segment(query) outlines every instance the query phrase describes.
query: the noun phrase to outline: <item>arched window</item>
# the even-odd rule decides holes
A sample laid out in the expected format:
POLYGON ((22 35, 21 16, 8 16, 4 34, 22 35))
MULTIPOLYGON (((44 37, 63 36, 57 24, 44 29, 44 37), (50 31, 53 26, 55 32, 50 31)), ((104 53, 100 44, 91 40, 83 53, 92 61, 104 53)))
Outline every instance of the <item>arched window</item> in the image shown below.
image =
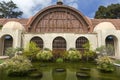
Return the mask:
POLYGON ((31 40, 31 41, 36 43, 38 47, 42 49, 43 47, 43 40, 39 37, 33 37, 31 40))
POLYGON ((12 47, 13 47, 13 40, 12 36, 8 35, 4 35, 6 36, 3 36, 2 40, 3 38, 3 46, 4 44, 3 51, 3 55, 5 55, 5 52, 7 48, 12 47))
POLYGON ((82 52, 83 53, 84 53, 84 49, 85 50, 83 46, 84 45, 89 42, 87 38, 83 37, 79 37, 76 41, 76 49, 82 52))
POLYGON ((64 53, 65 50, 66 52, 66 40, 64 38, 60 37, 56 37, 53 41, 52 45, 53 49, 53 53, 54 57, 61 57, 63 55, 60 55, 64 53))
POLYGON ((60 37, 56 37, 53 41, 53 51, 55 49, 59 49, 66 50, 66 40, 64 38, 60 37))
POLYGON ((107 55, 111 56, 115 56, 115 46, 117 49, 116 45, 117 47, 117 40, 115 36, 110 35, 106 37, 105 41, 107 49, 107 55))

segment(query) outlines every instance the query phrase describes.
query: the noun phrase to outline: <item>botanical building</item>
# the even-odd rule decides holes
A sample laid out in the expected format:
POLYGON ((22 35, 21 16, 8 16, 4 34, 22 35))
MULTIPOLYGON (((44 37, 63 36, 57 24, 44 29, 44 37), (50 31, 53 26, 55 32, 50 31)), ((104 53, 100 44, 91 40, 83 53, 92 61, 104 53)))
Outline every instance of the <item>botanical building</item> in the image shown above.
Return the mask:
POLYGON ((42 48, 48 48, 54 51, 62 51, 67 50, 70 48, 76 48, 81 51, 84 51, 83 45, 89 41, 93 50, 100 46, 105 45, 111 44, 114 48, 114 54, 109 54, 112 56, 117 57, 115 58, 120 58, 120 19, 91 19, 83 15, 80 11, 75 9, 75 8, 65 5, 60 1, 58 1, 56 5, 49 6, 39 11, 37 14, 30 18, 26 19, 0 19, 0 24, 4 26, 2 28, 0 31, 0 55, 5 55, 5 50, 9 47, 15 47, 13 48, 20 47, 25 47, 25 45, 31 41, 32 41, 36 42, 39 47, 42 48))

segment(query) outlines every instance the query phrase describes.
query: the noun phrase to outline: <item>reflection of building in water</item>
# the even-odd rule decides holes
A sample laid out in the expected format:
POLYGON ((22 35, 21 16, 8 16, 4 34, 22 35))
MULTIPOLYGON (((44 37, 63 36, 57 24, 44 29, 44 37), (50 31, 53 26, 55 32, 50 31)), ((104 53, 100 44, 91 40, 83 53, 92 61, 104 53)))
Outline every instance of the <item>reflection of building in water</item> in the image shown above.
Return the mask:
POLYGON ((110 44, 114 47, 114 54, 110 54, 113 56, 120 58, 120 49, 119 51, 120 45, 120 35, 119 37, 120 31, 120 19, 91 19, 85 16, 79 11, 74 8, 71 7, 63 4, 61 0, 59 0, 56 5, 49 6, 41 10, 35 15, 32 17, 28 19, 0 19, 0 24, 4 26, 0 32, 0 55, 5 55, 4 53, 6 49, 6 48, 11 47, 15 47, 13 48, 19 47, 23 47, 28 43, 31 41, 33 41, 37 43, 40 48, 48 48, 54 51, 64 51, 69 49, 70 48, 76 48, 79 50, 84 52, 84 49, 82 45, 83 45, 88 42, 90 43, 93 49, 97 49, 96 48, 101 46, 102 45, 106 45, 106 46, 110 44))

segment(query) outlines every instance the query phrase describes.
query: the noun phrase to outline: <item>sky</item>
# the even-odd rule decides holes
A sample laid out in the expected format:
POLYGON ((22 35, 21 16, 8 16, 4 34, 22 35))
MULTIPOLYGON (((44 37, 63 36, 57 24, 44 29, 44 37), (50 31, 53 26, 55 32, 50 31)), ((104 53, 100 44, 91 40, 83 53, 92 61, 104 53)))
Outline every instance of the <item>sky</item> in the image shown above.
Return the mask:
MULTIPOLYGON (((64 4, 64 5, 68 5, 73 7, 77 9, 84 15, 90 18, 94 18, 95 13, 98 9, 99 6, 107 6, 111 4, 119 3, 120 5, 120 0, 62 0, 64 4)), ((58 0, 12 0, 19 8, 24 13, 22 17, 24 18, 28 18, 32 16, 33 16, 42 9, 46 7, 51 5, 55 5, 57 1, 58 0)), ((11 1, 9 0, 0 0, 0 2, 3 1, 11 1)))

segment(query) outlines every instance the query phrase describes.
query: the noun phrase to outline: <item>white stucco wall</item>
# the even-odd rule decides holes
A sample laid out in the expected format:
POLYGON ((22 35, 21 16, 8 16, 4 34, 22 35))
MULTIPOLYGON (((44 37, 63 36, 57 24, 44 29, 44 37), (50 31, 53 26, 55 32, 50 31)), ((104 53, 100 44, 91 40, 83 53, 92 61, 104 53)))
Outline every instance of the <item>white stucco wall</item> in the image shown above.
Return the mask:
MULTIPOLYGON (((4 35, 8 35, 12 36, 13 40, 13 46, 14 48, 24 46, 22 47, 24 47, 29 43, 32 38, 37 36, 41 38, 43 40, 44 44, 43 48, 44 46, 44 48, 48 48, 52 50, 52 46, 53 40, 57 37, 62 37, 66 40, 67 50, 70 48, 75 48, 76 46, 76 40, 80 37, 86 37, 89 41, 93 50, 94 50, 98 47, 103 46, 101 45, 105 45, 105 40, 107 36, 111 35, 116 37, 116 40, 115 45, 116 45, 115 49, 116 53, 115 51, 115 57, 120 59, 120 37, 119 33, 120 35, 120 30, 116 30, 113 24, 109 23, 107 26, 107 22, 105 23, 103 23, 99 25, 99 24, 96 26, 93 33, 82 34, 70 33, 43 33, 45 34, 39 33, 40 34, 36 33, 37 34, 33 33, 24 33, 23 31, 19 30, 12 31, 10 30, 6 30, 0 31, 0 45, 1 45, 3 44, 2 39, 2 38, 4 35), (21 38, 23 41, 23 45, 22 44, 21 38)), ((2 46, 1 46, 0 47, 0 55, 2 55, 2 48, 3 50, 2 46)))
POLYGON ((99 23, 99 24, 95 26, 94 31, 95 32, 97 33, 97 37, 98 41, 97 39, 98 44, 97 42, 98 46, 99 47, 103 45, 107 45, 105 43, 106 38, 111 35, 115 37, 116 38, 115 45, 115 57, 120 59, 120 49, 119 51, 120 45, 120 38, 119 33, 120 35, 120 30, 116 30, 115 26, 111 23, 109 22, 101 22, 103 23, 99 23))
POLYGON ((114 45, 115 49, 115 57, 120 58, 120 49, 119 51, 120 45, 119 46, 120 42, 120 38, 119 33, 120 35, 120 30, 103 30, 102 33, 101 41, 102 45, 105 45, 105 41, 107 37, 111 35, 115 37, 117 41, 115 41, 115 47, 114 45))
POLYGON ((57 37, 63 37, 66 41, 67 46, 67 50, 70 48, 75 48, 75 45, 77 38, 82 37, 82 36, 87 38, 89 40, 92 47, 94 50, 97 46, 97 38, 96 34, 81 34, 67 33, 47 33, 43 34, 25 34, 24 37, 24 48, 26 44, 30 42, 30 41, 33 37, 38 36, 43 39, 44 44, 44 48, 48 48, 52 50, 52 46, 53 40, 57 37))
POLYGON ((0 35, 0 42, 1 46, 0 49, 1 47, 0 51, 1 55, 3 54, 2 51, 4 50, 2 50, 4 46, 2 40, 2 38, 6 35, 10 35, 13 39, 13 46, 14 48, 21 47, 21 37, 22 33, 21 35, 22 31, 18 30, 14 31, 15 32, 11 31, 7 30, 8 31, 4 31, 2 32, 1 30, 0 35))

